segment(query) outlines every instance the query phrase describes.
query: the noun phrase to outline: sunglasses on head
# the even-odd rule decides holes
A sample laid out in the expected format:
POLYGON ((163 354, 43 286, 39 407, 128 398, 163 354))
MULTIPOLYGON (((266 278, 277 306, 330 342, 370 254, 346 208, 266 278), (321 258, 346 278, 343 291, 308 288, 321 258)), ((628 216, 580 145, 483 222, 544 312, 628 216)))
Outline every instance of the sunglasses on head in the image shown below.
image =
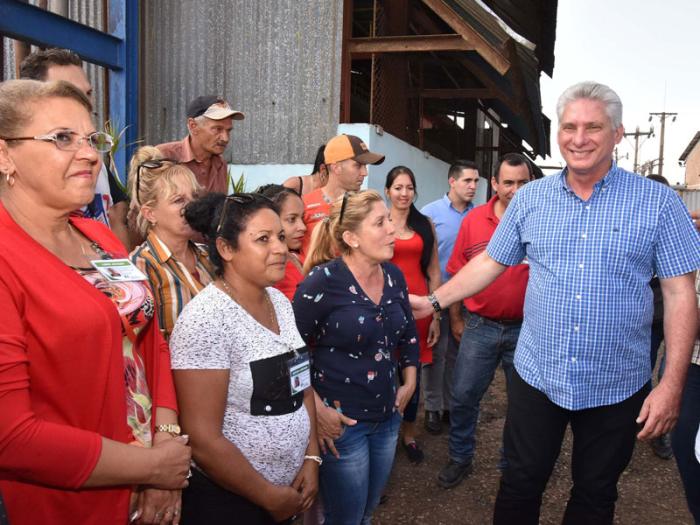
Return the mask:
POLYGON ((158 159, 148 160, 141 163, 137 166, 137 172, 135 192, 135 197, 138 204, 140 205, 142 204, 139 197, 140 187, 140 177, 142 169, 157 169, 163 167, 167 163, 172 165, 176 165, 181 164, 177 160, 166 158, 158 159))
POLYGON ((338 224, 339 226, 342 222, 343 218, 346 208, 349 197, 356 194, 356 192, 345 192, 343 196, 340 213, 339 216, 338 224))
POLYGON ((241 193, 235 194, 228 195, 225 199, 221 213, 220 219, 217 226, 216 233, 217 237, 221 235, 221 231, 225 223, 229 208, 229 203, 233 202, 239 205, 245 205, 257 201, 264 201, 269 203, 274 206, 273 201, 267 197, 259 194, 241 193))

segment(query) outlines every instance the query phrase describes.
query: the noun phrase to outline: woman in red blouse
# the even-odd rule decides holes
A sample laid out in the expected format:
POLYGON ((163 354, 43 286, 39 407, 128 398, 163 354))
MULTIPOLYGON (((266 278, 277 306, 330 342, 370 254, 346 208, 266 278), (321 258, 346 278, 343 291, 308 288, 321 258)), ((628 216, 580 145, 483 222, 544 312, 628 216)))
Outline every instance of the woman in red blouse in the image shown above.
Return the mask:
MULTIPOLYGON (((436 238, 434 228, 430 220, 415 208, 416 184, 414 173, 406 166, 396 166, 389 171, 385 183, 385 193, 391 205, 390 211, 391 219, 396 229, 396 235, 394 255, 391 261, 399 267, 405 277, 409 293, 426 295, 441 284, 436 238)), ((404 414, 402 428, 402 445, 410 461, 416 463, 422 462, 424 455, 416 440, 416 419, 420 389, 418 386, 404 414)), ((432 346, 438 341, 440 333, 440 319, 438 314, 415 321, 418 330, 420 349, 420 364, 428 364, 432 362, 432 346)))
POLYGON ((283 292, 289 300, 292 301, 298 285, 303 279, 302 264, 299 255, 303 239, 307 229, 303 220, 304 204, 301 198, 293 189, 274 184, 270 184, 258 188, 257 192, 269 198, 279 207, 280 215, 288 249, 287 261, 284 278, 276 283, 274 287, 283 292))
POLYGON ((190 454, 185 437, 172 438, 178 433, 175 398, 167 347, 153 318, 153 300, 150 290, 131 269, 124 246, 105 226, 93 220, 72 218, 70 214, 92 200, 102 154, 111 148, 111 137, 96 131, 91 119, 91 103, 78 89, 67 83, 18 80, 0 84, 0 353, 0 486, 10 523, 14 525, 57 524, 104 524, 123 525, 131 520, 158 523, 179 523, 179 490, 187 484, 190 454))

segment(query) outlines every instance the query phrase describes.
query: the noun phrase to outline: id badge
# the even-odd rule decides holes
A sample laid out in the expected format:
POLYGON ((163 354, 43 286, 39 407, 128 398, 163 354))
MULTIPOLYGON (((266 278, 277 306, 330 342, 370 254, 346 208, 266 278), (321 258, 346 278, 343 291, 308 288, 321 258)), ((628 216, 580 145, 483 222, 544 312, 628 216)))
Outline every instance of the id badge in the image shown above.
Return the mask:
POLYGON ((287 365, 289 373, 291 394, 294 395, 299 393, 311 386, 310 362, 308 352, 306 352, 289 359, 287 365))
POLYGON ((147 277, 128 259, 99 259, 90 261, 93 267, 110 282, 130 282, 147 280, 147 277))

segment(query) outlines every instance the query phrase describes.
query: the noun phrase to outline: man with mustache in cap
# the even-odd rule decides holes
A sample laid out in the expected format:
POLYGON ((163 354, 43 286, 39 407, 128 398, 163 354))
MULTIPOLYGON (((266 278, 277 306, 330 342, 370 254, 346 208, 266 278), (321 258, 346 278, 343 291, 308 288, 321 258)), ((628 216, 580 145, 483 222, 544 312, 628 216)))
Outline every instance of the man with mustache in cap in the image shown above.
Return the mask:
POLYGON ((162 144, 157 146, 165 158, 176 160, 187 166, 195 175, 205 192, 217 192, 228 193, 228 187, 227 164, 222 155, 229 142, 234 120, 242 120, 246 117, 242 112, 235 110, 222 98, 214 95, 199 96, 188 104, 187 111, 187 119, 188 135, 180 141, 162 144))

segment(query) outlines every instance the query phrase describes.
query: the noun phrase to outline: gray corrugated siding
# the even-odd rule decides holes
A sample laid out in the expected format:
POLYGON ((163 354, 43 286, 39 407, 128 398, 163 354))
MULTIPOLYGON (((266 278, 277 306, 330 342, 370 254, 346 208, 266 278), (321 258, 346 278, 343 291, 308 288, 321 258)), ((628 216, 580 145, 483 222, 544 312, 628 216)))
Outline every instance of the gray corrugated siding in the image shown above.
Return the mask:
MULTIPOLYGON (((98 30, 103 31, 107 30, 105 23, 106 17, 102 0, 74 1, 68 1, 68 18, 98 30)), ((102 129, 105 119, 105 112, 107 107, 106 80, 105 68, 85 62, 85 68, 89 79, 93 88, 96 117, 98 129, 102 129)))
POLYGON ((236 108, 246 113, 246 120, 235 122, 232 143, 226 153, 228 161, 245 164, 276 163, 311 163, 318 146, 336 133, 339 118, 340 68, 342 37, 342 0, 227 0, 187 1, 151 0, 143 4, 142 32, 143 36, 141 78, 142 116, 140 132, 146 143, 154 144, 182 138, 186 133, 185 107, 190 99, 203 94, 221 94, 236 108))
MULTIPOLYGON (((102 31, 106 30, 103 23, 104 17, 103 2, 99 0, 91 0, 87 1, 68 1, 68 18, 102 31)), ((103 124, 106 107, 105 75, 104 68, 86 63, 85 68, 89 79, 92 84, 95 102, 96 123, 100 130, 103 124)), ((3 37, 4 68, 2 73, 4 80, 15 78, 15 54, 13 44, 14 40, 3 37)), ((37 5, 36 0, 31 0, 27 3, 37 5)), ((32 46, 32 51, 38 50, 37 46, 32 46)))

